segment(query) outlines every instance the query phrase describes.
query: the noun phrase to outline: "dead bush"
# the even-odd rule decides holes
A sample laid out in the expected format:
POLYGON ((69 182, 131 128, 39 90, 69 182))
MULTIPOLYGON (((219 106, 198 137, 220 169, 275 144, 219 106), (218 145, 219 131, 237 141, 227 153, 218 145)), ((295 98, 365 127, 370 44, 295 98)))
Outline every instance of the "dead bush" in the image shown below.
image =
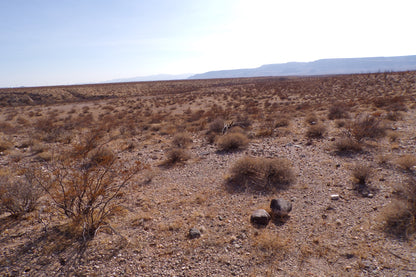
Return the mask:
POLYGON ((269 159, 265 158, 243 157, 234 164, 230 170, 230 176, 228 180, 228 185, 238 186, 238 189, 250 189, 268 191, 284 188, 294 182, 295 177, 290 163, 288 160, 280 158, 269 159))
POLYGON ((37 204, 38 200, 41 195, 41 191, 39 187, 29 178, 25 175, 14 177, 11 176, 14 174, 9 172, 7 175, 0 175, 0 214, 4 212, 9 212, 12 216, 17 217, 26 213, 30 212, 34 210, 37 204))
POLYGON ((284 115, 280 114, 281 115, 278 115, 274 122, 274 126, 275 128, 286 127, 289 125, 290 121, 289 117, 288 117, 284 115))
POLYGON ((416 156, 408 154, 404 154, 406 155, 403 155, 397 159, 397 163, 401 168, 405 170, 410 171, 416 166, 416 156))
POLYGON ((416 181, 413 179, 411 179, 401 188, 397 194, 395 199, 384 209, 383 217, 385 224, 385 231, 390 234, 396 237, 400 238, 409 239, 412 234, 416 232, 416 181))
POLYGON ((305 118, 305 122, 308 124, 313 125, 318 123, 318 116, 317 118, 316 114, 312 113, 309 113, 305 118))
POLYGON ((222 132, 224 125, 224 120, 219 118, 217 118, 209 124, 209 132, 212 133, 220 134, 222 132))
POLYGON ((243 134, 239 133, 228 133, 218 138, 216 143, 219 151, 230 152, 241 150, 247 147, 247 146, 249 142, 248 138, 243 134))
POLYGON ((332 120, 337 119, 342 119, 347 118, 349 117, 348 110, 347 106, 345 104, 341 103, 336 103, 329 108, 328 115, 328 119, 332 120))
POLYGON ((362 150, 362 145, 354 138, 347 134, 342 137, 336 140, 334 143, 335 152, 340 155, 350 154, 355 153, 361 152, 362 150))
POLYGON ((324 135, 326 131, 326 127, 322 124, 315 124, 317 125, 312 125, 308 127, 306 134, 307 137, 310 138, 322 138, 324 135))
POLYGON ((162 166, 172 166, 179 163, 182 163, 188 160, 190 157, 189 153, 185 150, 181 148, 175 148, 168 150, 166 153, 166 157, 165 161, 162 162, 162 166))
POLYGON ((363 140, 365 138, 370 138, 372 139, 382 137, 386 134, 386 129, 383 123, 380 118, 377 118, 370 115, 362 115, 364 116, 357 117, 354 121, 349 123, 348 130, 356 140, 359 141, 363 140))
POLYGON ((172 145, 175 147, 181 148, 185 148, 189 146, 192 142, 192 140, 189 134, 181 132, 175 135, 174 136, 172 140, 172 145))
POLYGON ((42 188, 50 198, 54 204, 55 209, 64 215, 70 220, 72 225, 78 228, 82 233, 83 239, 88 239, 94 236, 96 230, 101 226, 107 224, 106 220, 118 210, 120 206, 122 191, 129 183, 130 180, 143 168, 142 164, 138 161, 131 166, 127 166, 107 149, 93 147, 95 139, 90 138, 95 136, 90 133, 84 141, 87 145, 77 144, 71 152, 71 157, 64 152, 59 158, 50 163, 44 165, 43 168, 29 168, 28 173, 32 182, 42 188))

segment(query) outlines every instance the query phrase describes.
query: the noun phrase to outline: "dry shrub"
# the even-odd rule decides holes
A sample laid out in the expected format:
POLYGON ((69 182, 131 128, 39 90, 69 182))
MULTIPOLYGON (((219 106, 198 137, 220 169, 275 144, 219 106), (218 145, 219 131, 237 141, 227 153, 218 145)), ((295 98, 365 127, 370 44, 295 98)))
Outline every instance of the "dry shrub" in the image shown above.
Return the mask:
POLYGON ((410 171, 416 166, 416 156, 408 154, 404 154, 406 155, 403 155, 397 159, 397 164, 402 168, 405 170, 410 171))
POLYGON ((228 184, 240 189, 250 189, 268 191, 284 188, 294 182, 295 177, 290 163, 288 160, 280 158, 269 159, 265 158, 243 157, 234 164, 230 170, 231 177, 228 180, 228 184))
POLYGON ((357 164, 352 170, 352 179, 354 183, 354 189, 359 193, 364 196, 368 196, 370 192, 370 188, 368 186, 368 180, 370 177, 372 173, 372 171, 370 167, 366 165, 362 164, 357 164))
POLYGON ((335 141, 334 146, 335 150, 337 154, 342 155, 348 154, 357 153, 362 151, 362 146, 357 140, 352 137, 348 135, 346 135, 335 141))
POLYGON ((324 135, 326 131, 326 127, 322 124, 315 124, 317 125, 312 125, 308 127, 306 134, 307 137, 310 138, 322 138, 324 135))
POLYGON ((181 148, 185 148, 189 146, 192 142, 192 140, 189 134, 181 132, 175 135, 172 140, 172 145, 175 147, 181 148))
POLYGON ((305 118, 305 122, 308 124, 313 125, 317 123, 318 123, 318 116, 317 118, 316 114, 312 113, 309 113, 305 118))
POLYGON ((377 118, 370 115, 362 115, 364 116, 357 117, 354 121, 349 123, 348 129, 354 138, 358 141, 360 141, 365 138, 370 138, 372 139, 382 137, 386 134, 386 129, 383 123, 380 118, 377 118))
POLYGON ((220 134, 222 132, 224 125, 224 120, 219 118, 217 118, 209 124, 209 129, 208 131, 213 133, 220 134))
POLYGON ((21 176, 13 177, 10 176, 14 174, 10 172, 3 171, 0 177, 0 214, 4 212, 9 212, 13 216, 17 217, 26 213, 34 210, 37 204, 38 200, 41 195, 41 190, 36 184, 32 182, 32 179, 25 175, 21 176))
POLYGON ((333 105, 329 108, 328 117, 328 119, 332 120, 337 119, 349 118, 348 110, 347 106, 345 104, 341 103, 337 103, 333 105))
POLYGON ((10 142, 1 138, 0 139, 0 152, 2 152, 12 148, 13 144, 10 142))
POLYGON ((274 126, 275 128, 286 127, 289 125, 290 121, 289 117, 282 114, 279 114, 275 120, 274 122, 274 126))
MULTIPOLYGON (((56 210, 70 219, 72 226, 76 227, 75 231, 80 230, 84 239, 92 238, 99 227, 109 223, 105 221, 119 209, 123 190, 129 183, 129 182, 143 167, 139 161, 135 162, 134 165, 128 167, 113 155, 112 152, 105 149, 96 148, 92 148, 88 145, 76 145, 76 149, 72 151, 72 157, 64 153, 59 160, 57 159, 41 168, 31 168, 28 172, 33 183, 41 187, 51 199, 56 210)), ((91 143, 90 139, 85 141, 85 143, 91 143)))
POLYGON ((411 179, 400 189, 396 196, 396 199, 393 201, 385 208, 384 213, 385 231, 390 234, 396 237, 408 239, 412 234, 416 232, 416 181, 413 179, 411 179))
POLYGON ((166 160, 162 162, 162 166, 172 166, 179 163, 182 163, 188 160, 190 157, 189 153, 185 150, 180 148, 175 148, 168 150, 166 153, 166 160))
POLYGON ((359 184, 366 184, 371 173, 371 170, 369 166, 361 164, 357 164, 352 170, 352 175, 354 183, 359 184))
POLYGON ((228 133, 218 138, 216 143, 219 151, 229 152, 241 150, 247 147, 249 141, 246 135, 239 133, 228 133))

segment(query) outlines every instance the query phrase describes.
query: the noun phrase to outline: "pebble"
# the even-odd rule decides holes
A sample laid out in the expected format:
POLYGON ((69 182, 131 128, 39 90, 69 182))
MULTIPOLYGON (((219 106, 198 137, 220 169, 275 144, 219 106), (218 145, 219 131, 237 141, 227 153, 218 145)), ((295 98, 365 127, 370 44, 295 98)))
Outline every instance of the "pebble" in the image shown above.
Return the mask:
POLYGON ((338 194, 332 194, 331 196, 331 200, 339 200, 339 198, 340 198, 338 194))

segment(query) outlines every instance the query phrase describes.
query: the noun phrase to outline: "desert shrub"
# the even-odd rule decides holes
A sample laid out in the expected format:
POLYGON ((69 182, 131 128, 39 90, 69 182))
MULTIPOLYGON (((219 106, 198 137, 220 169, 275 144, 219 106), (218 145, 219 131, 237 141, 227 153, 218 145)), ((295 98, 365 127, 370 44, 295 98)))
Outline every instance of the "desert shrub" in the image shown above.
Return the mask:
POLYGON ((402 116, 401 112, 397 111, 391 111, 386 114, 386 119, 392 121, 397 121, 402 119, 403 118, 403 114, 402 116))
POLYGON ((34 210, 37 204, 39 198, 41 194, 40 188, 29 178, 25 175, 13 178, 10 176, 11 174, 6 175, 0 175, 0 214, 4 212, 9 212, 11 215, 16 217, 32 211, 34 210))
POLYGON ((237 151, 246 148, 249 142, 248 138, 243 134, 239 133, 228 133, 218 138, 216 143, 219 151, 223 151, 228 152, 237 151))
POLYGON ((265 158, 243 157, 234 164, 230 170, 230 177, 228 180, 228 184, 235 185, 240 189, 246 189, 263 190, 268 191, 285 187, 294 182, 295 177, 290 163, 288 160, 280 158, 269 159, 265 158))
POLYGON ((166 159, 162 162, 162 166, 172 166, 176 164, 184 162, 190 158, 190 157, 189 153, 185 150, 181 148, 172 148, 174 149, 169 149, 166 153, 166 159))
POLYGON ((220 134, 222 132, 224 125, 224 120, 219 118, 217 118, 209 124, 209 132, 214 133, 220 134))
POLYGON ((13 144, 12 146, 12 143, 7 140, 5 140, 1 138, 0 139, 0 152, 6 151, 7 150, 11 148, 12 148, 13 144))
POLYGON ((348 128, 353 137, 358 141, 360 141, 365 138, 378 138, 384 136, 386 133, 386 129, 381 120, 381 119, 368 115, 362 115, 364 116, 357 117, 354 121, 349 124, 348 128))
POLYGON ((317 125, 312 125, 308 127, 306 134, 307 137, 310 138, 322 138, 324 135, 326 131, 326 127, 322 124, 315 124, 317 125))
POLYGON ((286 127, 289 125, 290 121, 289 117, 288 117, 284 115, 280 114, 281 115, 278 115, 274 122, 274 126, 275 128, 286 127))
POLYGON ((416 165, 416 156, 408 154, 404 154, 406 155, 403 155, 397 159, 397 164, 403 169, 409 171, 413 169, 416 165))
POLYGON ((337 154, 341 155, 355 153, 362 151, 362 145, 354 138, 349 135, 345 135, 334 142, 334 147, 337 154))
POLYGON ((312 125, 317 123, 318 121, 318 116, 317 118, 316 114, 312 113, 310 113, 305 117, 305 121, 307 124, 311 124, 312 125))
POLYGON ((394 200, 385 208, 383 216, 384 216, 385 230, 388 233, 396 237, 408 239, 412 234, 416 232, 416 181, 413 179, 411 179, 402 187, 394 200))
POLYGON ((192 142, 192 140, 189 134, 181 132, 175 135, 174 136, 172 140, 172 145, 175 147, 181 148, 185 148, 189 146, 192 142))
POLYGON ((371 173, 371 168, 366 165, 358 164, 352 169, 352 173, 353 181, 355 184, 360 184, 365 185, 367 182, 369 178, 371 173))
POLYGON ((336 103, 329 108, 328 115, 328 119, 332 120, 337 119, 349 118, 348 110, 346 105, 342 103, 336 103))
POLYGON ((42 188, 45 193, 51 200, 55 209, 69 219, 72 225, 82 232, 84 239, 91 238, 99 227, 108 223, 106 220, 118 210, 120 206, 122 191, 129 183, 129 182, 143 167, 140 162, 136 162, 131 166, 127 166, 110 151, 98 143, 100 137, 95 130, 86 134, 82 140, 66 153, 60 153, 59 157, 52 162, 46 164, 41 168, 34 167, 29 169, 28 173, 32 182, 42 188))

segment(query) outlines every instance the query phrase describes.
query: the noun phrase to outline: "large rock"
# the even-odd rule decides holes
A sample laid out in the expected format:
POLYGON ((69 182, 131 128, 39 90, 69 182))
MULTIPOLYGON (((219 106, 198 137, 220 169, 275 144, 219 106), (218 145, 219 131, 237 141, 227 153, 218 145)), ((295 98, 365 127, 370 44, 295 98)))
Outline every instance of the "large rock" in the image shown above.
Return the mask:
POLYGON ((271 218, 271 217, 267 211, 263 209, 259 209, 255 211, 251 214, 250 221, 254 224, 263 225, 267 225, 269 222, 271 218))
POLYGON ((270 206, 272 213, 273 216, 276 216, 283 217, 287 216, 292 209, 292 203, 289 201, 282 199, 272 199, 271 202, 270 206))

